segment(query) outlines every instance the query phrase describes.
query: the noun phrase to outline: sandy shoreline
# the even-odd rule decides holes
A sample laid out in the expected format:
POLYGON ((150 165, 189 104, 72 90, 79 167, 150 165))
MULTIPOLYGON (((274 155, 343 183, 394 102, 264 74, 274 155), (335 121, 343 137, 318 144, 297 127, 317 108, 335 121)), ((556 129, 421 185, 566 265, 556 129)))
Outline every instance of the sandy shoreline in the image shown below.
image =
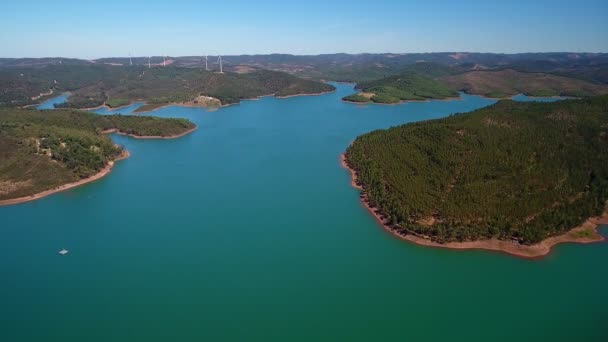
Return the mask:
POLYGON ((146 103, 142 100, 135 100, 128 103, 128 104, 116 107, 112 107, 108 106, 105 102, 101 105, 95 107, 83 108, 69 108, 67 109, 72 109, 89 111, 103 108, 108 110, 110 111, 114 111, 131 106, 137 103, 143 102, 144 104, 146 103))
POLYGON ((54 93, 54 89, 51 88, 49 92, 45 93, 41 93, 38 95, 31 98, 32 101, 35 101, 41 99, 43 97, 49 96, 53 94, 54 93))
MULTIPOLYGON (((171 106, 186 107, 190 107, 211 108, 209 109, 226 107, 238 104, 238 103, 221 104, 220 106, 213 106, 201 105, 189 103, 168 103, 164 104, 160 104, 158 107, 153 108, 149 110, 139 111, 137 109, 133 112, 138 114, 143 113, 147 113, 151 112, 167 107, 171 106)), ((257 97, 242 99, 239 101, 252 101, 261 99, 261 98, 273 96, 280 99, 284 99, 292 97, 303 96, 317 96, 332 93, 337 90, 327 91, 329 92, 315 93, 299 94, 284 96, 277 96, 274 94, 269 94, 257 96, 257 97)), ((88 111, 93 110, 104 108, 111 111, 115 111, 123 108, 131 106, 137 103, 142 103, 142 107, 149 104, 144 100, 140 99, 139 100, 135 100, 126 105, 121 106, 116 108, 110 107, 105 103, 101 105, 96 107, 84 108, 79 108, 79 109, 88 111)))
POLYGON ((317 93, 307 93, 290 95, 282 96, 277 96, 275 95, 276 98, 283 99, 295 97, 306 96, 318 96, 322 95, 329 94, 336 92, 336 90, 331 90, 333 91, 329 91, 317 93))
POLYGON ((181 137, 193 132, 197 130, 199 126, 195 126, 195 127, 184 132, 179 134, 167 136, 144 136, 125 133, 122 132, 115 128, 102 131, 101 133, 104 134, 114 134, 123 135, 138 139, 173 139, 181 137))
POLYGON ((597 232, 598 225, 608 224, 608 203, 602 215, 597 217, 592 217, 587 220, 581 225, 570 230, 564 234, 548 238, 534 245, 524 245, 510 241, 494 239, 462 242, 437 243, 427 238, 410 234, 404 234, 393 227, 389 226, 376 209, 371 207, 368 203, 364 189, 358 184, 356 171, 348 167, 344 153, 340 157, 341 165, 351 173, 351 185, 362 192, 360 199, 365 208, 374 216, 377 221, 386 231, 399 238, 421 245, 435 247, 455 249, 481 249, 502 252, 521 257, 530 258, 536 258, 548 255, 551 251, 552 247, 561 243, 589 243, 603 241, 606 239, 597 232), (592 236, 588 237, 586 236, 582 237, 576 234, 583 232, 588 232, 592 231, 592 236))
POLYGON ((116 162, 127 158, 131 155, 127 150, 123 150, 123 152, 116 158, 108 163, 101 171, 94 175, 90 177, 74 182, 62 185, 57 187, 53 189, 47 190, 33 195, 12 199, 4 200, 0 201, 0 206, 12 205, 36 200, 40 199, 53 194, 71 189, 84 184, 90 183, 99 179, 109 174, 113 167, 116 162))
MULTIPOLYGON (((256 101, 262 98, 267 97, 271 97, 273 96, 277 98, 282 99, 299 96, 317 96, 332 93, 336 91, 334 90, 332 91, 324 92, 320 93, 300 94, 284 96, 277 96, 274 94, 267 94, 249 98, 240 99, 239 102, 235 103, 222 104, 219 106, 210 106, 200 105, 181 103, 168 103, 152 109, 143 111, 139 111, 135 110, 135 113, 146 113, 154 111, 170 106, 190 107, 211 108, 209 109, 227 107, 240 104, 241 101, 256 101)), ((138 102, 143 102, 141 101, 135 101, 138 102)), ((148 103, 144 103, 144 105, 148 103)))
MULTIPOLYGON (((199 105, 195 104, 179 103, 166 103, 168 104, 163 104, 151 109, 147 110, 138 111, 139 108, 132 113, 137 114, 153 112, 160 109, 171 106, 191 108, 197 107, 198 108, 207 108, 211 110, 213 109, 225 107, 229 106, 234 104, 223 104, 219 106, 215 106, 199 105)), ((145 106, 148 103, 144 103, 145 106)))

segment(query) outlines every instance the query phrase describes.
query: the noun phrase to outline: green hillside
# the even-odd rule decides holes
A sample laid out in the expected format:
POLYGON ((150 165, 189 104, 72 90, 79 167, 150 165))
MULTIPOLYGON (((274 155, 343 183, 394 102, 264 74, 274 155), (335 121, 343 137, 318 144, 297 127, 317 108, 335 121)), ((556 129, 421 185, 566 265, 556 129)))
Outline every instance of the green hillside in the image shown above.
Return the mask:
POLYGON ((533 243, 563 232, 578 225, 586 219, 601 212, 608 197, 608 96, 546 103, 521 103, 505 100, 487 108, 438 120, 415 123, 369 133, 358 137, 346 153, 347 162, 356 171, 371 205, 376 208, 399 230, 427 235, 438 241, 466 241, 493 237, 508 238, 515 237, 526 243, 533 243))
POLYGON ((361 90, 362 93, 350 95, 344 98, 344 100, 354 102, 396 103, 401 101, 412 100, 441 99, 458 96, 458 92, 453 90, 429 77, 423 75, 412 71, 407 71, 401 74, 384 78, 378 80, 358 83, 356 88, 361 90))
POLYGON ((111 106, 121 106, 135 100, 141 100, 156 103, 185 102, 193 99, 200 95, 216 97, 224 104, 238 103, 242 99, 272 94, 279 96, 319 93, 333 91, 334 87, 324 83, 303 79, 281 72, 258 69, 245 73, 227 72, 223 74, 191 68, 172 67, 174 66, 148 68, 142 65, 136 66, 115 66, 100 64, 88 65, 49 65, 38 68, 10 68, 0 69, 0 105, 20 106, 41 102, 45 97, 36 100, 32 98, 53 90, 55 94, 68 91, 72 93, 68 102, 59 107, 82 108, 96 107, 105 103, 111 106))
POLYGON ((110 129, 116 129, 122 132, 137 135, 169 136, 183 133, 195 127, 190 121, 183 119, 169 119, 142 116, 98 115, 92 113, 72 110, 41 111, 10 108, 0 108, 0 200, 29 196, 68 183, 92 176, 102 169, 122 152, 122 147, 114 145, 110 138, 100 132, 110 129))

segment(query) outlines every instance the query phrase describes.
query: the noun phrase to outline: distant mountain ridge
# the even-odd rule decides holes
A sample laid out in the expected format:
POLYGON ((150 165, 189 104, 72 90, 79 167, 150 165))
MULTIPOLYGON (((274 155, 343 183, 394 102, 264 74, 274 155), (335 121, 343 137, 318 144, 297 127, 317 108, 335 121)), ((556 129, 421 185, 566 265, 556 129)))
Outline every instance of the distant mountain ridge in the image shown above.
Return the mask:
POLYGON ((354 96, 348 100, 359 102, 372 101, 384 103, 394 103, 404 99, 445 98, 460 90, 491 97, 503 97, 522 92, 532 95, 555 95, 586 96, 604 94, 608 88, 608 53, 581 53, 563 52, 507 54, 456 52, 434 53, 382 53, 301 55, 279 54, 222 56, 225 74, 215 74, 219 69, 216 56, 209 58, 206 72, 203 56, 163 57, 116 57, 91 60, 64 58, 0 58, 0 105, 25 105, 41 101, 50 90, 75 92, 67 105, 79 108, 92 107, 104 104, 122 104, 138 99, 158 103, 190 101, 200 95, 216 97, 224 104, 236 103, 241 99, 271 94, 292 95, 331 91, 333 87, 316 81, 333 81, 356 82, 361 89, 371 82, 391 82, 391 77, 415 72, 416 84, 392 86, 376 90, 366 97, 354 96), (162 65, 164 58, 172 64, 166 68, 147 69, 148 65, 162 65), (500 77, 507 73, 509 82, 500 77))

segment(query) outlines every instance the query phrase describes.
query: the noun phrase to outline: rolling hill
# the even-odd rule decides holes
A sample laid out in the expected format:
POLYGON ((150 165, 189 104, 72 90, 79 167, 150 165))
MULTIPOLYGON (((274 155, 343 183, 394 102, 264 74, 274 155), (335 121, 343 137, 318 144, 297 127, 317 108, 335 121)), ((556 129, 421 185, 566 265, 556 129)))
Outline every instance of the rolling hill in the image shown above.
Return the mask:
POLYGON ((458 92, 449 88, 437 81, 431 78, 414 71, 408 71, 397 75, 388 77, 373 81, 363 82, 357 84, 356 88, 363 92, 344 97, 345 101, 361 103, 370 102, 390 104, 408 100, 444 99, 458 96, 458 92))
POLYGON ((0 68, 0 105, 21 106, 42 101, 45 97, 36 98, 41 94, 48 94, 51 90, 55 93, 70 91, 72 95, 64 107, 79 108, 95 107, 106 103, 110 105, 121 105, 137 100, 158 103, 183 102, 192 100, 200 95, 212 96, 220 100, 222 104, 238 103, 242 99, 273 94, 279 96, 322 93, 335 90, 333 86, 316 81, 302 79, 285 73, 260 69, 253 69, 245 73, 228 72, 224 73, 172 66, 148 68, 142 65, 120 66, 101 64, 61 65, 54 64, 41 67, 0 68))
POLYGON ((109 137, 101 132, 110 130, 138 136, 175 136, 196 128, 194 124, 184 119, 171 119, 141 116, 99 115, 82 111, 68 110, 40 111, 0 107, 0 201, 32 195, 95 175, 123 152, 123 148, 114 144, 109 137))
POLYGON ((492 106, 469 113, 455 115, 443 119, 414 123, 369 133, 358 137, 348 149, 345 155, 347 163, 356 173, 359 184, 363 187, 367 203, 378 211, 388 225, 401 234, 419 234, 438 242, 469 241, 492 238, 517 239, 526 244, 531 244, 565 232, 592 216, 601 214, 608 195, 608 95, 591 98, 544 103, 501 101, 492 106))
POLYGON ((522 93, 531 96, 566 96, 579 97, 608 94, 608 85, 596 84, 584 80, 543 73, 522 72, 511 69, 505 69, 497 71, 472 71, 455 75, 446 76, 439 79, 441 82, 454 89, 462 90, 468 93, 498 98, 503 98, 522 93))

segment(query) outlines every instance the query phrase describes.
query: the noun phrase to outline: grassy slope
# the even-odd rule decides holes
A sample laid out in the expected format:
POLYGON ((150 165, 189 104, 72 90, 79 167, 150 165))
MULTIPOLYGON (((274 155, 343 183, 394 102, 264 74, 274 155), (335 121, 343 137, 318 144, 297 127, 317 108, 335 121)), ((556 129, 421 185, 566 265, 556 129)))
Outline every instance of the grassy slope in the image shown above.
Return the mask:
POLYGON ((594 84, 583 80, 542 73, 527 73, 508 69, 497 71, 473 71, 461 74, 443 77, 441 81, 452 88, 464 90, 469 93, 482 95, 492 97, 502 98, 522 93, 532 96, 553 96, 557 95, 578 97, 608 94, 608 86, 598 84, 594 84))
POLYGON ((358 173, 372 204, 395 224, 412 231, 431 236, 440 241, 460 241, 494 237, 517 237, 528 243, 536 242, 578 225, 585 219, 601 212, 608 193, 608 96, 547 103, 519 103, 511 101, 502 101, 491 107, 442 119, 405 125, 359 136, 347 152, 347 161, 358 173))
POLYGON ((70 110, 40 111, 9 108, 0 108, 0 200, 27 196, 90 176, 98 172, 110 161, 121 153, 122 148, 114 145, 108 136, 101 134, 103 130, 115 128, 121 131, 138 135, 172 135, 182 133, 195 126, 191 122, 181 119, 165 119, 153 117, 129 116, 103 116, 85 112, 70 110))
POLYGON ((388 77, 378 80, 359 83, 356 87, 367 93, 374 94, 373 96, 367 97, 355 94, 344 98, 344 100, 356 102, 367 102, 372 101, 378 103, 397 103, 401 101, 408 100, 442 99, 450 97, 458 96, 457 92, 434 80, 417 72, 411 71, 407 71, 398 75, 388 77))

